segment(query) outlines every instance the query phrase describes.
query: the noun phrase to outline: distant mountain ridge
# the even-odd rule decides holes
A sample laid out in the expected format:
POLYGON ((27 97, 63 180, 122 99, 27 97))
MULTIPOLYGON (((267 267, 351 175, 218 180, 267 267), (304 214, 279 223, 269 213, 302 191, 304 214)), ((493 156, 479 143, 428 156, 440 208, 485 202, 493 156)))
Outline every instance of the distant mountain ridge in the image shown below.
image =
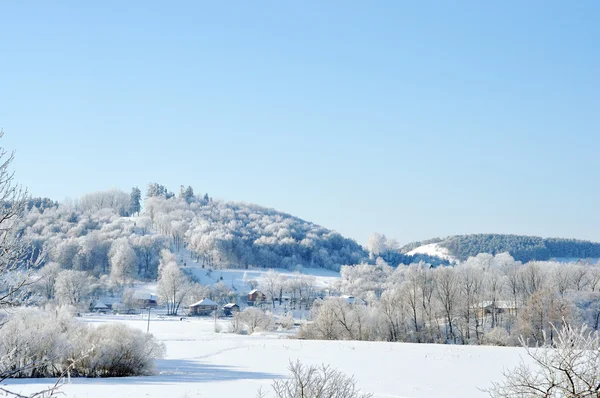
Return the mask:
POLYGON ((435 251, 437 246, 438 251, 445 249, 449 257, 461 261, 481 253, 495 254, 507 252, 517 260, 523 262, 536 260, 541 261, 549 260, 553 258, 576 258, 580 259, 593 258, 600 258, 600 243, 584 240, 561 238, 545 238, 534 236, 507 234, 471 234, 467 235, 457 235, 444 238, 436 238, 421 242, 409 243, 399 250, 404 253, 431 253, 435 251))

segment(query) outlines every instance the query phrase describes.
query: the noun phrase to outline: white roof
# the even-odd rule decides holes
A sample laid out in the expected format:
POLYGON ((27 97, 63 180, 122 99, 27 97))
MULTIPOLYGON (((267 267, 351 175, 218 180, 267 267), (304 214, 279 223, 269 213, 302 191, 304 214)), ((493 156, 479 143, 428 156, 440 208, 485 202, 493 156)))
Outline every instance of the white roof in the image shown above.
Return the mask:
POLYGON ((207 306, 217 306, 218 304, 212 300, 208 298, 206 298, 204 299, 191 305, 190 306, 190 307, 207 306))
POLYGON ((135 291, 133 295, 134 298, 137 299, 148 299, 150 300, 155 299, 156 295, 147 292, 139 291, 135 291))
MULTIPOLYGON (((511 301, 501 300, 496 300, 495 303, 496 308, 503 309, 511 309, 515 308, 515 303, 511 301)), ((493 301, 484 301, 480 303, 479 304, 480 307, 488 307, 493 305, 493 301)), ((517 306, 518 308, 518 303, 517 306)))
POLYGON ((99 301, 97 301, 94 306, 93 308, 100 309, 108 309, 107 305, 106 305, 103 303, 99 301))
POLYGON ((248 294, 253 294, 259 291, 257 290, 259 289, 255 289, 251 290, 248 294))
POLYGON ((229 303, 225 305, 224 304, 224 308, 230 308, 238 305, 235 303, 229 303))

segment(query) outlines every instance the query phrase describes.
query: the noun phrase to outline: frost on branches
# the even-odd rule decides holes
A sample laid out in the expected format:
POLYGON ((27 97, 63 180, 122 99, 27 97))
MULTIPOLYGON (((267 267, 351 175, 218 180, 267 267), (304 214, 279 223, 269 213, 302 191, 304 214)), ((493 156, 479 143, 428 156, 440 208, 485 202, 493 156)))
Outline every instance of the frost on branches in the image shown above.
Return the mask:
POLYGON ((506 380, 494 384, 489 391, 491 398, 511 398, 515 397, 530 398, 560 398, 564 397, 577 398, 600 398, 600 349, 598 333, 589 331, 586 326, 575 328, 565 323, 560 331, 555 329, 557 335, 552 342, 547 342, 539 348, 528 347, 526 339, 521 339, 521 343, 526 350, 530 361, 522 362, 517 368, 504 374, 506 380))

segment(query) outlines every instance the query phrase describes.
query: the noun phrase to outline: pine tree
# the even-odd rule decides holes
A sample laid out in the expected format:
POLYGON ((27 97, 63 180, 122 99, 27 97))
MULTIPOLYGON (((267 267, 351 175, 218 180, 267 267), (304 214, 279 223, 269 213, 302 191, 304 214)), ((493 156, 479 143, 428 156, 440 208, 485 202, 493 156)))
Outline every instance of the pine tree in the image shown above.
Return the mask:
POLYGON ((130 206, 129 213, 130 215, 139 214, 139 213, 141 209, 141 192, 139 188, 135 186, 132 190, 130 197, 130 206))

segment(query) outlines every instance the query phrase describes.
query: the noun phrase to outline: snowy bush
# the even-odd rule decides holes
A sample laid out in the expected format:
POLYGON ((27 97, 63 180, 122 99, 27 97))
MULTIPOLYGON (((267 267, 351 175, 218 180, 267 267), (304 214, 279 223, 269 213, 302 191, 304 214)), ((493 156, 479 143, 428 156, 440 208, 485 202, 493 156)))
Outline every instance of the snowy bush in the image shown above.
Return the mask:
POLYGON ((555 337, 552 341, 548 339, 541 347, 531 348, 525 339, 521 337, 521 344, 526 351, 529 358, 527 362, 523 361, 513 370, 504 372, 504 381, 494 384, 488 392, 492 398, 510 398, 514 397, 541 398, 594 398, 599 396, 600 386, 600 341, 597 331, 590 331, 585 325, 579 328, 574 328, 565 322, 561 330, 554 328, 555 337))
POLYGON ((287 330, 291 329, 294 325, 294 319, 291 312, 287 312, 284 316, 280 318, 280 323, 282 328, 287 330))
POLYGON ((241 333, 246 330, 250 334, 254 333, 257 330, 268 330, 272 329, 274 323, 272 314, 265 312, 259 308, 249 307, 242 312, 234 314, 234 318, 229 329, 235 333, 241 333))
POLYGON ((102 325, 96 328, 84 325, 74 320, 68 309, 48 307, 44 310, 36 308, 23 308, 12 314, 0 330, 0 374, 15 378, 42 377, 57 377, 63 375, 67 370, 75 376, 97 377, 147 375, 152 373, 154 359, 162 357, 164 353, 164 345, 156 341, 153 336, 119 323, 102 325))
POLYGON ((89 377, 117 377, 147 375, 153 374, 154 359, 164 357, 165 348, 163 344, 155 340, 153 336, 120 323, 102 324, 96 328, 90 328, 80 350, 85 350, 86 345, 94 347, 87 357, 82 360, 75 368, 78 375, 89 377))
MULTIPOLYGON (((354 378, 343 373, 326 365, 316 366, 305 366, 298 361, 289 365, 290 377, 284 380, 277 380, 273 382, 272 387, 275 398, 370 398, 373 394, 363 393, 357 387, 354 378)), ((266 395, 259 391, 259 396, 265 397, 266 395)))
POLYGON ((498 346, 508 346, 511 342, 510 336, 508 332, 503 328, 498 327, 493 329, 487 333, 483 337, 483 344, 487 345, 498 346))
POLYGON ((43 377, 59 376, 64 370, 65 358, 70 357, 70 337, 79 327, 72 319, 70 314, 62 309, 58 309, 54 311, 44 311, 34 308, 23 308, 12 314, 0 330, 0 372, 16 378, 43 377))

